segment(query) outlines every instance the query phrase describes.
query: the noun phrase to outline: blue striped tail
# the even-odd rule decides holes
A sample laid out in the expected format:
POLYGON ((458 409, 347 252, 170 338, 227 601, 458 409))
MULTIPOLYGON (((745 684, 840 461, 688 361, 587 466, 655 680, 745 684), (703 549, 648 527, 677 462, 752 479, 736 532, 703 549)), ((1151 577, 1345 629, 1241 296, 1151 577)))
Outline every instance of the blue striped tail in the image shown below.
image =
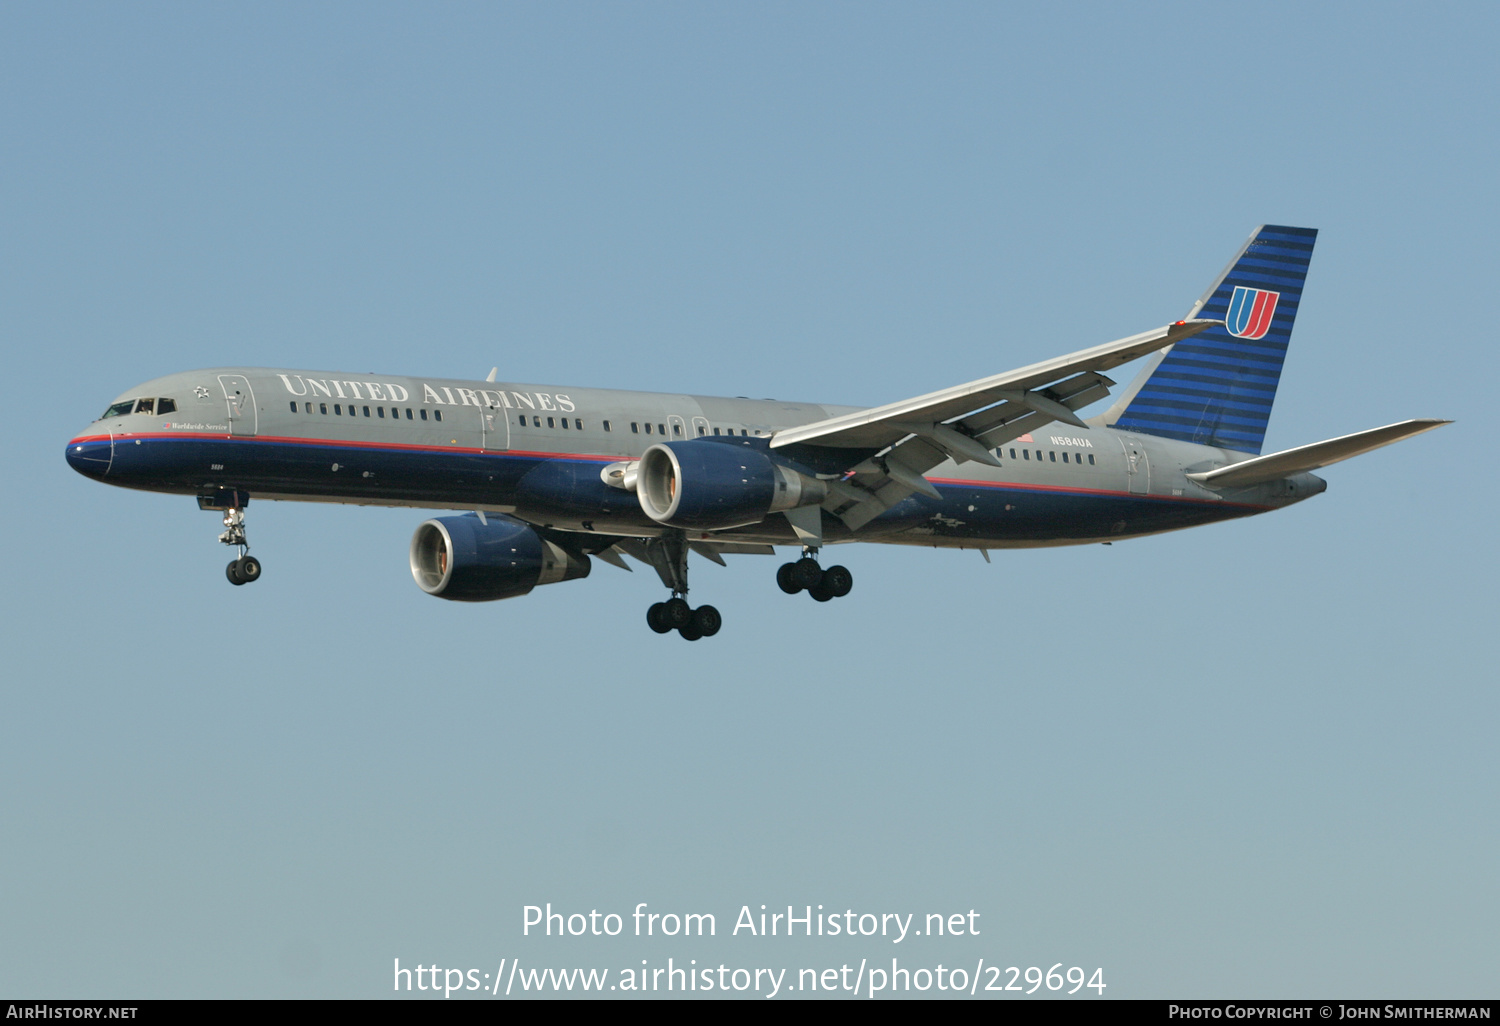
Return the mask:
POLYGON ((1200 299, 1188 316, 1227 321, 1176 344, 1143 372, 1143 380, 1127 398, 1128 402, 1111 427, 1258 454, 1261 449, 1317 233, 1315 229, 1266 225, 1256 231, 1217 282, 1200 299))

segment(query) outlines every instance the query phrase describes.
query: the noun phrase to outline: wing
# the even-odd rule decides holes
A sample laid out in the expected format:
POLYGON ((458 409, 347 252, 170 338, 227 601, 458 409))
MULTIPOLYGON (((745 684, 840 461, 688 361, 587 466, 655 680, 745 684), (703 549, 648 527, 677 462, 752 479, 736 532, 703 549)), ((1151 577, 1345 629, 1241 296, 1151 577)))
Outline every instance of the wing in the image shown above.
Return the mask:
POLYGON ((1114 382, 1102 373, 1223 322, 1203 319, 1183 321, 1117 341, 922 396, 777 432, 770 441, 771 448, 801 445, 862 451, 852 476, 830 483, 830 498, 823 505, 855 530, 913 492, 940 497, 922 474, 946 460, 999 464, 988 450, 1053 421, 1086 427, 1075 411, 1107 395, 1114 382))

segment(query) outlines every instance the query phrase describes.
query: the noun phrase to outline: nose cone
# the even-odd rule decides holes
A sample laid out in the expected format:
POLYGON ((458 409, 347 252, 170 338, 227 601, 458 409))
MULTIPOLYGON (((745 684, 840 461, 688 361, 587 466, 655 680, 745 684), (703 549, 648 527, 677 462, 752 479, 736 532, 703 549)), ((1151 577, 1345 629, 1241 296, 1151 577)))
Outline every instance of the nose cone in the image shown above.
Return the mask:
POLYGON ((68 463, 78 472, 92 478, 103 478, 109 471, 112 461, 112 440, 109 436, 97 437, 82 436, 69 442, 65 453, 68 463))

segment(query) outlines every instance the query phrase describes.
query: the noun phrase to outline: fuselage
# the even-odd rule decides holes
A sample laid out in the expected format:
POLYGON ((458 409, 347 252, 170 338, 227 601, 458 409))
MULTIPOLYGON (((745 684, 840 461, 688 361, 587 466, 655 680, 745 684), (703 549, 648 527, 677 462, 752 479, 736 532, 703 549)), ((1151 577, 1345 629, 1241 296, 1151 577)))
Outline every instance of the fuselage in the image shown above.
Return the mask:
MULTIPOLYGON (((652 444, 698 439, 766 448, 776 431, 851 412, 854 407, 559 386, 233 367, 174 374, 147 382, 117 397, 104 415, 68 443, 67 459, 82 474, 125 487, 186 495, 237 489, 255 498, 478 510, 512 514, 533 524, 607 535, 654 537, 663 528, 644 513, 634 494, 606 481, 610 465, 637 459, 652 444)), ((1002 466, 945 462, 926 474, 942 498, 912 494, 854 533, 827 516, 827 542, 866 541, 983 549, 1089 543, 1156 533, 1276 509, 1323 491, 1324 481, 1311 474, 1223 494, 1203 487, 1185 475, 1243 461, 1249 454, 1101 427, 1079 428, 1056 424, 993 449, 1002 466)), ((786 518, 773 514, 760 523, 714 534, 720 539, 772 544, 797 542, 786 518)))

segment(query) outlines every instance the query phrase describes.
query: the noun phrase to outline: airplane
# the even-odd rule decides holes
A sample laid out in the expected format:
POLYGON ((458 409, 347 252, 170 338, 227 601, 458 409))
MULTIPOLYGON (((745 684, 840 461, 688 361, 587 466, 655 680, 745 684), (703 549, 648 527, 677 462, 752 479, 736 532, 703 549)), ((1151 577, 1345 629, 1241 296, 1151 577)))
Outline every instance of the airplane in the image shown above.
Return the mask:
POLYGON ((477 381, 223 366, 160 377, 126 391, 66 447, 68 464, 84 475, 117 486, 196 497, 200 509, 223 513, 221 542, 239 551, 225 573, 235 586, 259 580, 262 564, 249 551, 244 518, 250 497, 469 511, 420 523, 409 545, 410 572, 423 592, 452 601, 490 601, 527 595, 534 587, 587 577, 594 558, 630 570, 622 554, 652 567, 671 596, 648 607, 648 627, 692 641, 719 633, 723 616, 712 606, 687 603, 689 552, 723 565, 727 554, 773 554, 775 546, 800 546, 801 556, 778 567, 779 589, 825 602, 850 593, 852 572, 820 561, 824 545, 866 542, 980 550, 1104 543, 1257 514, 1305 500, 1327 488, 1315 470, 1452 422, 1416 418, 1263 456, 1263 439, 1318 231, 1263 224, 1182 319, 1153 330, 943 390, 871 408, 548 385, 477 381), (1104 413, 1085 420, 1077 412, 1111 394, 1108 371, 1149 354, 1143 370, 1104 413))

